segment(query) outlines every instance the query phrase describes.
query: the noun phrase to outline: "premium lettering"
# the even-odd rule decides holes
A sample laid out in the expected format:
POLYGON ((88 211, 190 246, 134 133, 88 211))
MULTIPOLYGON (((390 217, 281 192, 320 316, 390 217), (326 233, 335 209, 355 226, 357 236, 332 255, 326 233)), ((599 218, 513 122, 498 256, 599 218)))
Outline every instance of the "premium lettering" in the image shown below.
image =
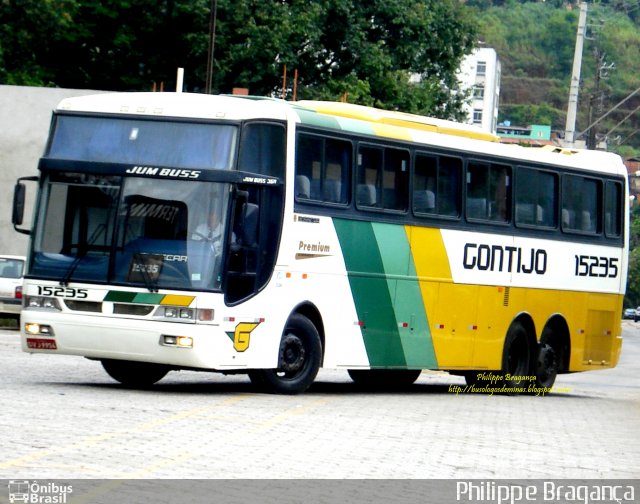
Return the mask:
POLYGON ((299 245, 299 251, 312 252, 317 252, 330 253, 330 245, 325 245, 321 243, 308 243, 300 240, 299 245))

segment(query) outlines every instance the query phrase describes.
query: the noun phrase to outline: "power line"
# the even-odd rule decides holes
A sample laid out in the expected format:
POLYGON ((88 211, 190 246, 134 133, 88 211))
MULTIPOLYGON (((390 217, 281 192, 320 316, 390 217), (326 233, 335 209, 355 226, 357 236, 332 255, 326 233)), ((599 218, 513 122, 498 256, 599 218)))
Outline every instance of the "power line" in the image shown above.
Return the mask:
POLYGON ((591 124, 583 131, 578 134, 576 138, 580 137, 605 118, 611 113, 628 100, 640 91, 640 87, 639 87, 622 100, 591 124))
POLYGON ((636 112, 640 109, 640 105, 630 112, 620 121, 612 128, 607 132, 605 136, 608 136, 623 123, 636 112))

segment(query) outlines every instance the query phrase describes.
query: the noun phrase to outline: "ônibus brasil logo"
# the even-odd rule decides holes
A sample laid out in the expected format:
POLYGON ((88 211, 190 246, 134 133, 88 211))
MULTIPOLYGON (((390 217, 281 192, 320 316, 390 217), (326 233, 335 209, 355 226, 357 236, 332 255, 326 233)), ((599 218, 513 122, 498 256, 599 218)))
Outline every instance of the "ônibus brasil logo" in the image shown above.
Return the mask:
POLYGON ((20 502, 38 504, 63 504, 67 503, 68 495, 72 493, 72 485, 64 485, 52 482, 40 483, 36 481, 20 480, 10 480, 8 484, 9 498, 10 503, 20 502))

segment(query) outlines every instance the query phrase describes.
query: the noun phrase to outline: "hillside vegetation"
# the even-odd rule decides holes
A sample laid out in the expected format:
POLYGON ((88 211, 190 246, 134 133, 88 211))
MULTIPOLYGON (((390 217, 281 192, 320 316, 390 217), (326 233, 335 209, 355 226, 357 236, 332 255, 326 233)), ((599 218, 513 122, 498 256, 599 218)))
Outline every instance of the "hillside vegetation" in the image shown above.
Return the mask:
MULTIPOLYGON (((577 2, 549 1, 545 2, 487 1, 467 1, 478 20, 481 44, 496 49, 502 64, 502 77, 499 121, 510 120, 512 124, 551 124, 553 129, 564 130, 579 13, 577 2)), ((640 86, 640 2, 636 0, 588 2, 587 31, 583 52, 577 131, 582 131, 640 86)), ((640 111, 635 109, 640 106, 640 91, 596 126, 599 139, 606 135, 610 147, 627 156, 640 155, 640 111), (627 115, 631 116, 616 127, 627 115)))

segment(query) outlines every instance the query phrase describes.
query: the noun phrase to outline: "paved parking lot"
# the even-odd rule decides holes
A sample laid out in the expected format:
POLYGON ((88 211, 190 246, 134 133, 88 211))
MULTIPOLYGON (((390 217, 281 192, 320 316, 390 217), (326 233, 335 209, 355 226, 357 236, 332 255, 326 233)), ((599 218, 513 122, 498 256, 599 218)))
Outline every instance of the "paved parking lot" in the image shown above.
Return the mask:
POLYGON ((425 372, 414 386, 394 393, 359 390, 342 371, 321 371, 317 382, 302 396, 281 396, 256 393, 246 377, 190 372, 171 373, 152 390, 138 391, 121 388, 106 375, 99 364, 77 357, 22 354, 17 331, 0 330, 0 385, 4 405, 0 420, 0 479, 33 478, 338 478, 640 478, 640 381, 637 364, 640 357, 640 323, 624 322, 625 342, 620 366, 612 370, 561 376, 556 384, 560 391, 545 397, 472 394, 456 395, 450 387, 464 381, 441 372, 425 372))

